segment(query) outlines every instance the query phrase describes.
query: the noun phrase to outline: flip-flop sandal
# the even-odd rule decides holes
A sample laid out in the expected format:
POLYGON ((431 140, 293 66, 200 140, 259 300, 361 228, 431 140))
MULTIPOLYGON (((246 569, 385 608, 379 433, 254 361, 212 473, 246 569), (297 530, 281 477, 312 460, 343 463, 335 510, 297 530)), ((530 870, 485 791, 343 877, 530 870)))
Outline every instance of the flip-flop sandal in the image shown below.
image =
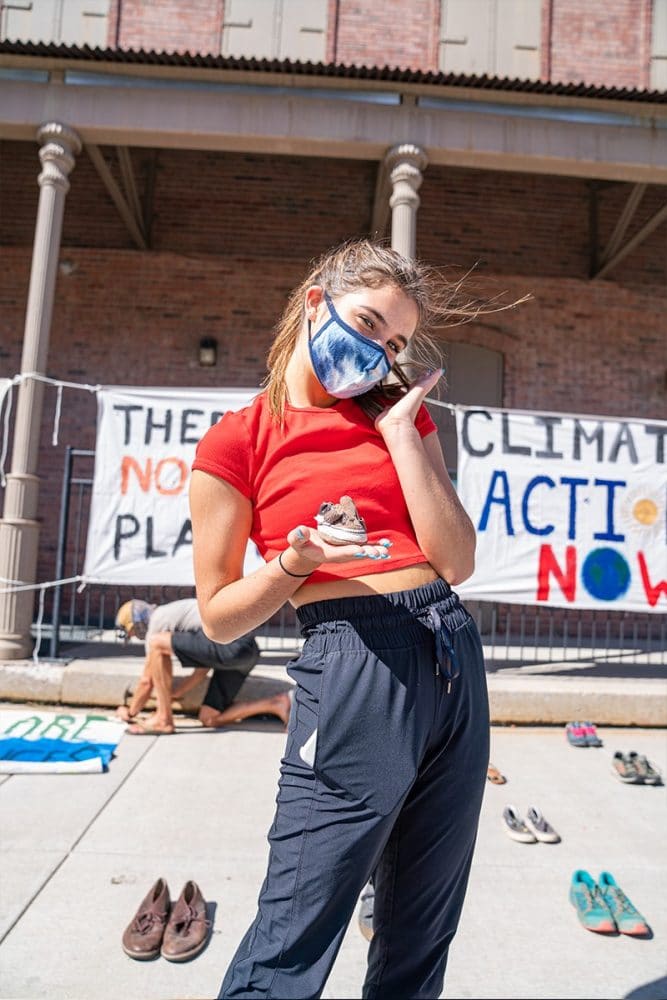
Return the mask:
POLYGON ((487 780, 495 784, 500 785, 505 784, 507 779, 505 777, 493 764, 489 764, 487 771, 487 780))
POLYGON ((160 736, 175 735, 175 729, 167 730, 156 729, 148 725, 138 723, 134 723, 133 726, 129 726, 125 731, 126 734, 132 736, 160 736))

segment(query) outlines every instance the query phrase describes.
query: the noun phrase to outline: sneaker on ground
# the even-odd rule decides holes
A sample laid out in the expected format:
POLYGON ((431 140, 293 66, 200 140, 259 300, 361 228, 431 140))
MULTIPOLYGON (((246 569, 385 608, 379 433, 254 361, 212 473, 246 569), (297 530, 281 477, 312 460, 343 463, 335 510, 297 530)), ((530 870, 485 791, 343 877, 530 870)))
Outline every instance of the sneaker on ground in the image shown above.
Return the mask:
POLYGON ((598 881, 599 890, 614 919, 618 929, 622 933, 633 936, 642 936, 650 934, 649 928, 645 919, 617 884, 611 873, 604 871, 600 875, 598 881))
POLYGON ((621 751, 616 751, 612 758, 612 771, 623 783, 642 783, 642 779, 634 763, 629 757, 621 751))
POLYGON ((365 544, 368 538, 364 520, 360 516, 352 499, 344 495, 337 504, 327 500, 321 504, 319 511, 315 517, 318 527, 317 529, 322 538, 332 544, 337 545, 352 543, 365 544))
POLYGON ((374 902, 374 888, 372 884, 368 883, 361 894, 358 915, 358 921, 360 930, 365 939, 370 942, 374 934, 373 920, 374 902))
POLYGON ((529 829, 519 815, 515 807, 509 804, 503 811, 501 822, 506 833, 513 839, 519 842, 526 843, 535 843, 537 839, 533 832, 529 829))
POLYGON ((546 820, 538 808, 531 806, 528 810, 525 822, 526 827, 530 830, 538 841, 545 843, 558 843, 561 839, 559 835, 546 820))
POLYGON ((566 738, 571 745, 579 747, 586 747, 587 745, 586 735, 582 723, 577 721, 574 721, 567 724, 566 729, 566 738))
POLYGON ((588 872, 584 870, 575 870, 570 884, 569 899, 576 910, 578 918, 584 927, 591 931, 602 933, 608 933, 616 931, 616 924, 613 916, 598 886, 588 872))
POLYGON ((582 725, 587 746, 600 747, 603 745, 603 741, 598 736, 595 725, 590 722, 583 722, 582 725))
POLYGON ((634 751, 630 751, 627 755, 627 760, 633 764, 641 781, 646 784, 662 785, 662 777, 660 772, 651 761, 649 761, 645 755, 642 755, 634 751))

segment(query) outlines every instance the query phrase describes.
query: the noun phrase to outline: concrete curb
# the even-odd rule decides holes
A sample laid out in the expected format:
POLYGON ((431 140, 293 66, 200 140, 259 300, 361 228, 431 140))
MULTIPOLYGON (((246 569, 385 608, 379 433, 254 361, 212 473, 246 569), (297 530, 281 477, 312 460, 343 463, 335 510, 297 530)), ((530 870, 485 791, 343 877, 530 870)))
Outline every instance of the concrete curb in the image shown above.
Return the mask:
POLYGON ((667 727, 667 681, 659 679, 568 677, 503 677, 488 674, 487 678, 492 722, 499 724, 563 724, 572 720, 590 720, 600 725, 667 727))
MULTIPOLYGON (((490 673, 487 678, 492 723, 498 724, 562 724, 575 719, 589 719, 599 725, 667 727, 667 680, 652 678, 562 677, 490 673)), ((66 665, 60 663, 17 661, 0 663, 0 700, 49 704, 80 705, 113 708, 124 701, 142 670, 142 661, 136 657, 112 657, 108 658, 73 660, 66 665)), ((240 697, 251 699, 269 696, 291 685, 283 663, 265 663, 260 662, 240 692, 240 697)), ((185 697, 181 706, 186 711, 195 711, 201 702, 205 688, 205 682, 185 697)), ((175 660, 175 676, 186 673, 175 660)))

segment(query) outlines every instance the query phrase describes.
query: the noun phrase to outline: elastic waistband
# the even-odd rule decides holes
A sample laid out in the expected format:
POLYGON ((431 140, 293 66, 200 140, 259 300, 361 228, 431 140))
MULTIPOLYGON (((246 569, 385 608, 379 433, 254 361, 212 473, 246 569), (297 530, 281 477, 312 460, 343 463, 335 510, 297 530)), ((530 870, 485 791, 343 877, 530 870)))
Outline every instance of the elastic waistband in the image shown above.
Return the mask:
POLYGON ((465 623, 468 616, 458 597, 444 580, 438 580, 410 590, 363 596, 330 599, 304 604, 295 610, 304 636, 324 623, 330 624, 337 622, 343 625, 352 625, 369 620, 376 625, 382 625, 385 619, 387 624, 398 625, 402 619, 413 621, 435 604, 446 618, 448 626, 454 628, 465 623))

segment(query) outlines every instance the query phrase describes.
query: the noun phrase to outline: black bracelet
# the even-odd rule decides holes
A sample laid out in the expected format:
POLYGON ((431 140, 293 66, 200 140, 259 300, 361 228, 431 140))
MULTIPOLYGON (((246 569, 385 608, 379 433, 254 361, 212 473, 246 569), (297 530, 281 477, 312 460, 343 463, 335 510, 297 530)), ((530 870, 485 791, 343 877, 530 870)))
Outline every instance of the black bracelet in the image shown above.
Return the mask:
POLYGON ((283 552, 281 551, 278 557, 278 561, 282 570, 291 577, 298 578, 305 578, 310 576, 313 570, 306 574, 295 574, 289 571, 283 564, 282 559, 283 552))

